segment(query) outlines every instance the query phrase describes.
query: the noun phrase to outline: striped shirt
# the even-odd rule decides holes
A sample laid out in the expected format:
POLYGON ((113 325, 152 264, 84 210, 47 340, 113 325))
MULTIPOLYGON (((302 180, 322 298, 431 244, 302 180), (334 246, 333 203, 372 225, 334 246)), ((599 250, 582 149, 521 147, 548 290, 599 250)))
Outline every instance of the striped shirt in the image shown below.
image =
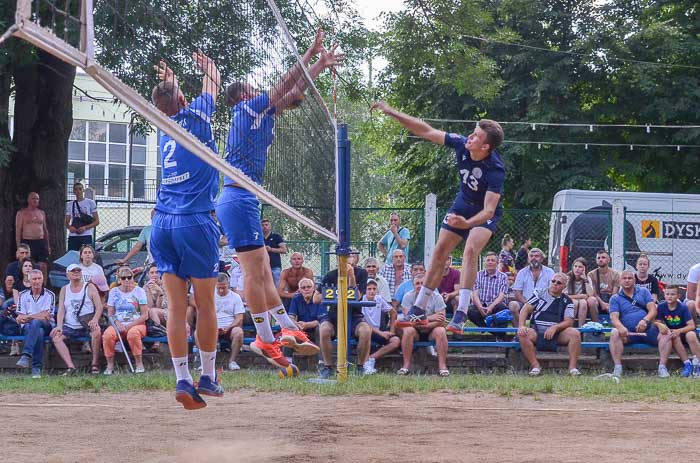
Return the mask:
POLYGON ((402 273, 401 278, 398 282, 396 278, 396 273, 393 264, 385 264, 382 268, 379 273, 381 276, 385 278, 389 286, 389 290, 392 298, 398 285, 400 285, 403 281, 410 280, 411 278, 410 272, 408 267, 405 265, 402 273))
POLYGON ((478 291, 479 298, 484 306, 488 306, 502 293, 507 296, 508 293, 508 279, 506 274, 497 270, 493 275, 489 275, 486 270, 482 270, 477 273, 474 289, 478 291))
POLYGON ((50 311, 53 318, 53 313, 56 301, 55 294, 50 290, 43 288, 39 296, 34 296, 30 288, 19 293, 18 299, 17 310, 17 314, 31 315, 46 311, 50 311))

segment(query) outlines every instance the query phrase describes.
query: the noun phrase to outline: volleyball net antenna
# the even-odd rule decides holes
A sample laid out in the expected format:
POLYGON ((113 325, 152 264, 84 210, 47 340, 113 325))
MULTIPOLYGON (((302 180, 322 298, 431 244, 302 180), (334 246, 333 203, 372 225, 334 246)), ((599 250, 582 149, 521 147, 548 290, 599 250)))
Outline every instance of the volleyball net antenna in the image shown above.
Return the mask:
MULTIPOLYGON (((17 0, 15 23, 7 32, 32 44, 83 70, 121 102, 129 107, 143 119, 186 149, 297 223, 324 237, 338 242, 337 132, 335 122, 310 74, 317 55, 306 65, 296 46, 296 39, 308 46, 314 42, 314 31, 298 28, 294 32, 305 37, 293 37, 283 17, 306 17, 298 2, 284 3, 282 12, 273 0, 154 0, 150 2, 123 0, 17 0), (225 160, 226 155, 241 147, 266 146, 261 130, 246 130, 237 118, 233 118, 226 87, 233 83, 247 95, 243 98, 250 102, 242 109, 259 125, 266 110, 263 94, 286 109, 275 115, 274 140, 267 151, 267 165, 261 178, 251 178, 225 160), (168 116, 181 109, 179 92, 197 117, 180 124, 168 116), (218 93, 215 100, 201 95, 218 93)), ((243 154, 239 157, 246 172, 256 172, 256 165, 244 165, 252 161, 243 154)), ((168 163, 168 149, 165 145, 163 163, 168 163)), ((165 178, 161 182, 177 182, 183 179, 165 178)))

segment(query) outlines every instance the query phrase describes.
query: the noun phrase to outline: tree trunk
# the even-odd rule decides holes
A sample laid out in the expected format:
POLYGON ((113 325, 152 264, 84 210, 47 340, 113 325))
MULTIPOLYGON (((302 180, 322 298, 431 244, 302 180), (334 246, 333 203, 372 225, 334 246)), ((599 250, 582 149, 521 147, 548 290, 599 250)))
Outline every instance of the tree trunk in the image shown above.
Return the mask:
POLYGON ((14 130, 13 144, 17 150, 11 156, 8 168, 0 170, 0 263, 3 269, 7 262, 14 260, 15 246, 14 220, 17 210, 25 206, 28 193, 34 190, 40 194, 40 206, 46 213, 52 251, 51 260, 65 253, 66 231, 64 225, 66 197, 66 177, 68 140, 72 127, 72 89, 76 72, 75 68, 40 50, 36 50, 36 60, 14 67, 13 77, 15 85, 14 130))

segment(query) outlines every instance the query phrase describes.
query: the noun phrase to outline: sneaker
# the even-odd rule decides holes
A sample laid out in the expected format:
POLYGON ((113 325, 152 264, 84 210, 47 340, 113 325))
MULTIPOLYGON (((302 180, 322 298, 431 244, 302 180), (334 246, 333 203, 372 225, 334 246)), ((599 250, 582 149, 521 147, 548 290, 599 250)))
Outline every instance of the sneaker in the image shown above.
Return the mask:
POLYGON ((364 365, 365 371, 370 370, 374 371, 376 374, 375 364, 376 366, 376 359, 370 357, 365 363, 364 365))
POLYGON ((437 352, 434 346, 430 345, 432 346, 428 346, 428 353, 433 357, 437 357, 437 352))
POLYGON ((286 357, 285 357, 288 362, 288 363, 292 364, 294 363, 293 358, 294 357, 288 356, 286 357))
POLYGON ((572 376, 581 376, 581 372, 577 368, 573 368, 569 370, 569 374, 572 376))
POLYGON ((32 379, 39 379, 42 377, 41 374, 41 368, 35 367, 34 367, 32 369, 32 376, 31 374, 32 379))
POLYGON ((411 327, 417 325, 427 325, 427 316, 425 310, 417 306, 413 305, 410 309, 408 313, 403 320, 397 322, 397 326, 402 327, 411 327))
POLYGON ((106 368, 103 373, 103 375, 108 376, 114 375, 113 374, 113 370, 111 369, 106 368))
POLYGON ((16 363, 17 366, 23 368, 28 368, 30 365, 31 357, 25 354, 24 353, 16 363))
POLYGON ((136 367, 134 372, 137 374, 140 374, 145 372, 145 368, 142 366, 140 367, 136 367))
POLYGON ((622 365, 615 365, 613 371, 612 376, 618 378, 620 378, 622 375, 623 369, 622 365))
POLYGON ((366 362, 364 366, 363 373, 365 375, 373 375, 377 373, 376 367, 375 369, 372 363, 371 365, 370 362, 366 362))
POLYGON ((231 371, 237 371, 241 369, 241 368, 237 362, 233 361, 232 361, 228 363, 228 369, 231 371))
POLYGON ((306 333, 302 330, 294 330, 283 327, 279 341, 284 346, 293 349, 298 354, 304 356, 309 356, 318 354, 321 350, 317 345, 310 341, 306 333))
POLYGON ((541 372, 541 369, 539 368, 532 368, 529 372, 529 376, 536 377, 534 376, 539 376, 541 372))
POLYGON ((400 376, 406 376, 410 374, 410 370, 407 368, 403 368, 403 367, 398 370, 397 370, 396 374, 400 376))
POLYGON ((220 382, 220 378, 218 378, 214 381, 208 376, 201 376, 199 381, 196 387, 197 392, 201 395, 204 395, 216 397, 222 397, 224 394, 224 390, 220 382))
POLYGON ((9 356, 16 356, 20 355, 20 351, 19 344, 18 342, 13 342, 11 346, 9 356))
POLYGON ((669 378, 670 376, 666 366, 664 365, 659 365, 658 370, 658 374, 659 378, 669 378))
POLYGON ((452 321, 448 325, 446 329, 451 332, 455 334, 460 334, 458 335, 464 334, 464 325, 467 320, 467 316, 465 312, 461 310, 456 310, 453 317, 452 321))
POLYGON ((688 377, 692 374, 693 370, 693 366, 691 362, 687 361, 688 362, 685 362, 681 373, 681 377, 688 377))
POLYGON ((696 378, 700 377, 700 363, 697 358, 698 357, 694 357, 692 363, 693 368, 692 371, 692 375, 695 379, 696 378))
POLYGON ((181 403, 186 410, 197 410, 206 407, 206 403, 195 388, 194 385, 185 380, 181 380, 177 382, 176 389, 176 393, 175 397, 177 402, 181 403))
POLYGON ((266 343, 261 340, 259 336, 256 336, 256 340, 250 344, 251 351, 263 357, 275 367, 284 368, 290 365, 289 363, 282 353, 280 341, 276 340, 271 343, 266 343))
POLYGON ((330 366, 324 365, 322 369, 320 371, 319 375, 321 379, 331 379, 334 374, 335 373, 334 368, 330 366))

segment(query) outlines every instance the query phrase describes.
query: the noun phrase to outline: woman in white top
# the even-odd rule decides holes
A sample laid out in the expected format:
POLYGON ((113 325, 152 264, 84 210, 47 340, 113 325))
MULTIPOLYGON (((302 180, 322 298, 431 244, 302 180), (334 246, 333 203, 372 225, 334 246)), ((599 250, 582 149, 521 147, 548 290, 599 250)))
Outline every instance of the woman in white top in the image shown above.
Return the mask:
POLYGON ((86 244, 81 246, 80 251, 80 260, 78 264, 82 271, 83 279, 84 283, 91 282, 97 287, 101 294, 106 293, 109 289, 103 268, 98 264, 94 262, 95 252, 91 245, 86 244))
MULTIPOLYGON (((123 266, 117 270, 118 286, 110 290, 106 307, 110 318, 115 316, 115 323, 119 330, 122 340, 128 344, 135 359, 136 366, 135 373, 143 373, 145 370, 142 357, 143 345, 142 338, 146 336, 146 320, 148 319, 147 296, 144 290, 135 284, 133 273, 129 267, 123 266)), ((111 325, 103 334, 103 350, 108 364, 104 374, 111 375, 114 368, 115 345, 118 341, 118 335, 111 325)))
POLYGON ((593 322, 598 322, 598 302, 595 296, 595 292, 587 276, 587 262, 585 258, 579 257, 573 261, 572 270, 567 274, 568 278, 568 283, 565 287, 563 293, 568 295, 572 300, 574 304, 574 313, 577 314, 579 327, 583 326, 589 313, 593 322))

